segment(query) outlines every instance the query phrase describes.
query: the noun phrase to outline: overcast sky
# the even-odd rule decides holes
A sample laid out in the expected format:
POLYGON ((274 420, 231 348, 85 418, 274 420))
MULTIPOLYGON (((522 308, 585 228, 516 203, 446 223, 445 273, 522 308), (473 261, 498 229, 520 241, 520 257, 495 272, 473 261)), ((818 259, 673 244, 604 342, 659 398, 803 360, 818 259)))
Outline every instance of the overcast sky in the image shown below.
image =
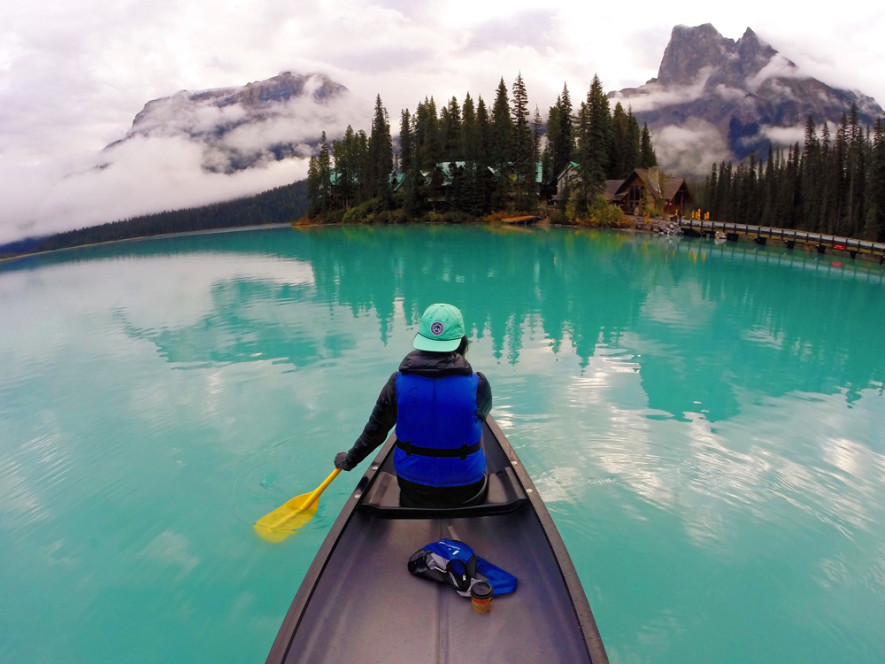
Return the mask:
POLYGON ((37 3, 0 1, 0 242, 263 190, 305 176, 306 164, 293 160, 235 176, 207 175, 199 168, 199 155, 188 145, 138 145, 113 168, 95 171, 103 147, 122 137, 147 101, 180 91, 245 85, 286 71, 326 73, 370 104, 379 93, 392 118, 430 94, 440 101, 469 92, 491 102, 500 77, 510 86, 519 72, 526 81, 531 107, 539 106, 543 117, 565 82, 574 100, 584 97, 595 72, 607 91, 639 85, 655 75, 673 26, 711 23, 727 38, 738 39, 748 27, 813 77, 835 86, 859 90, 885 105, 885 12, 865 0, 845 0, 824 11, 816 7, 788 8, 786 3, 746 0, 738 4, 691 0, 677 4, 643 0, 631 4, 570 2, 542 10, 536 0, 422 2, 415 0, 343 2, 314 0, 47 0, 37 3))

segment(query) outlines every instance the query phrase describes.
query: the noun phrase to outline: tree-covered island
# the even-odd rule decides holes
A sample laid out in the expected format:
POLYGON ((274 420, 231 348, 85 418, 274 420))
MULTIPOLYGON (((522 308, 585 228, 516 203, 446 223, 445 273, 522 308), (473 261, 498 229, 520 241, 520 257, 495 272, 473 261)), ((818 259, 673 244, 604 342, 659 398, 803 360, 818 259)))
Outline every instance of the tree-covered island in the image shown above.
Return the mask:
POLYGON ((651 168, 658 163, 647 126, 640 128, 632 112, 618 103, 612 109, 598 76, 594 76, 585 100, 575 110, 566 84, 543 122, 537 105, 531 113, 526 87, 520 73, 509 91, 502 76, 490 109, 481 95, 474 99, 468 91, 461 103, 455 96, 439 109, 433 96, 418 104, 414 112, 401 111, 397 150, 393 144, 389 116, 378 95, 369 134, 348 127, 342 138, 328 143, 324 132, 318 154, 311 158, 308 173, 309 217, 326 222, 433 220, 461 222, 513 215, 546 215, 549 202, 554 221, 609 226, 621 224, 621 208, 610 204, 604 196, 606 181, 622 180, 636 168, 651 168), (570 177, 560 177, 568 170, 570 177))

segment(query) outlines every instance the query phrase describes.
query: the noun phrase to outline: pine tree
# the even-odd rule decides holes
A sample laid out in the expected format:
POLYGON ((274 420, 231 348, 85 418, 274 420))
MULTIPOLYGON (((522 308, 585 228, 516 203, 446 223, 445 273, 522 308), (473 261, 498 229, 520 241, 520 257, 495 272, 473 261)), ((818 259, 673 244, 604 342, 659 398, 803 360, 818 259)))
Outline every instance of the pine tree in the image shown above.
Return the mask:
POLYGON ((652 143, 647 123, 645 123, 642 130, 640 141, 639 164, 639 168, 650 168, 657 165, 657 158, 652 143))
POLYGON ((495 172, 496 184, 493 194, 494 195, 493 206, 500 209, 505 207, 509 189, 509 179, 511 156, 511 150, 514 143, 514 129, 511 114, 507 88, 502 77, 497 88, 491 116, 491 132, 490 157, 491 165, 495 172))
POLYGON ((875 124, 871 149, 869 175, 867 185, 868 191, 863 238, 874 241, 882 241, 885 237, 885 127, 880 117, 875 124))
POLYGON ((710 213, 710 217, 715 220, 719 220, 718 211, 715 207, 718 185, 718 171, 716 162, 713 162, 710 175, 706 178, 705 197, 701 205, 710 213))
POLYGON ((392 142, 387 112, 383 105, 379 94, 376 98, 375 110, 369 139, 368 152, 369 169, 367 175, 367 180, 369 187, 369 195, 373 198, 379 198, 382 205, 389 209, 392 204, 392 198, 391 175, 393 171, 393 155, 392 142))
POLYGON ((832 149, 828 125, 825 121, 822 125, 818 173, 819 179, 819 208, 815 210, 813 218, 804 220, 804 227, 813 230, 821 231, 825 228, 829 210, 833 208, 833 187, 828 176, 828 167, 830 155, 832 149))
POLYGON ((461 150, 463 144, 462 135, 462 128, 461 109, 456 98, 454 95, 441 113, 441 122, 443 154, 443 161, 448 162, 455 162, 463 160, 463 154, 461 150))
POLYGON ((422 172, 431 172, 442 159, 442 152, 437 111, 433 96, 418 105, 415 115, 415 142, 417 166, 422 172))
POLYGON ((462 123, 460 151, 463 160, 467 162, 477 162, 479 146, 479 131, 475 105, 471 95, 467 92, 462 107, 462 123))
POLYGON ((731 201, 732 179, 731 180, 732 167, 731 162, 723 162, 720 163, 716 196, 714 207, 715 213, 715 218, 724 221, 733 221, 730 211, 731 207, 731 201))
POLYGON ((847 172, 848 146, 848 118, 843 114, 836 135, 834 146, 830 156, 828 171, 835 189, 834 194, 833 208, 827 222, 824 232, 832 234, 841 234, 845 222, 847 194, 848 189, 847 172))
POLYGON ((332 142, 331 154, 334 161, 336 178, 335 197, 338 202, 335 206, 348 209, 357 202, 359 184, 365 177, 363 170, 364 159, 359 140, 351 125, 349 124, 342 139, 332 142))
POLYGON ((551 107, 551 113, 554 117, 556 123, 552 128, 548 127, 548 133, 551 137, 553 145, 553 163, 552 174, 554 178, 572 161, 574 149, 573 122, 573 109, 567 85, 563 84, 563 92, 558 96, 555 111, 551 107))
POLYGON ((624 179, 633 171, 639 155, 633 152, 631 129, 631 118, 624 110, 622 105, 619 101, 615 106, 612 116, 609 154, 610 152, 610 165, 607 175, 607 179, 624 179))
POLYGON ((309 164, 308 185, 311 213, 316 214, 322 214, 331 209, 331 165, 330 152, 325 131, 321 135, 320 147, 317 157, 311 159, 312 164, 309 164))
POLYGON ((801 166, 801 185, 802 215, 803 219, 814 219, 820 208, 820 199, 818 190, 822 166, 821 150, 817 135, 815 121, 810 114, 806 120, 804 136, 804 145, 801 166))
POLYGON ((849 114, 849 120, 847 176, 847 226, 842 232, 851 238, 859 233, 863 226, 863 222, 865 187, 865 171, 866 153, 863 129, 860 125, 858 109, 856 104, 852 103, 849 114))
POLYGON ((798 211, 801 203, 801 150, 798 142, 791 147, 788 155, 783 178, 782 197, 782 217, 784 228, 795 228, 799 219, 798 211))
POLYGON ((479 215, 482 211, 482 196, 479 172, 480 154, 482 150, 480 131, 476 107, 470 93, 467 92, 462 107, 462 120, 460 153, 464 162, 464 174, 461 185, 464 191, 460 199, 461 210, 470 214, 479 215))
POLYGON ((538 106, 536 104, 534 115, 532 122, 532 152, 533 174, 536 180, 538 175, 538 168, 541 158, 541 149, 544 127, 538 106))
POLYGON ((402 187, 403 195, 403 208, 407 215, 413 215, 418 213, 420 206, 420 190, 421 180, 418 166, 412 117, 408 110, 404 109, 401 114, 400 139, 400 171, 403 177, 402 187))
POLYGON ((400 132, 400 172, 406 174, 411 172, 414 161, 414 151, 411 116, 408 109, 403 109, 401 113, 400 132))
POLYGON ((767 226, 777 226, 776 213, 776 206, 775 169, 773 147, 769 144, 764 173, 761 180, 760 185, 762 192, 762 200, 760 220, 760 225, 767 226))
POLYGON ((595 75, 588 93, 586 102, 582 103, 579 119, 579 133, 578 162, 580 166, 581 188, 579 206, 586 208, 595 196, 602 193, 610 160, 609 150, 611 130, 611 118, 608 101, 599 78, 595 75))
MULTIPOLYGON (((632 112, 632 108, 628 108, 629 133, 628 131, 629 148, 628 171, 627 175, 635 169, 640 167, 641 143, 641 131, 636 118, 632 112)), ((650 152, 654 155, 654 150, 651 146, 651 139, 649 135, 648 139, 650 152)), ((656 157, 654 157, 655 164, 656 166, 656 157)))
POLYGON ((357 168, 358 174, 356 181, 357 195, 355 200, 359 203, 365 202, 373 197, 370 185, 370 175, 371 169, 369 159, 369 155, 368 138, 365 131, 361 129, 355 133, 353 141, 353 150, 355 155, 355 160, 358 164, 357 168))
POLYGON ((318 158, 312 155, 309 160, 307 179, 307 189, 309 205, 308 210, 308 214, 312 216, 319 214, 320 210, 320 180, 318 164, 318 158))
POLYGON ((541 158, 543 164, 544 182, 552 182, 558 174, 555 165, 555 138, 558 132, 559 124, 559 110, 556 104, 548 109, 546 128, 546 134, 547 140, 541 158))
POLYGON ((490 212, 496 186, 496 180, 490 171, 491 163, 492 126, 487 107, 481 95, 477 102, 477 125, 479 141, 479 147, 476 162, 477 166, 476 173, 479 191, 480 209, 484 212, 490 212))
POLYGON ((520 73, 513 85, 512 114, 513 124, 512 136, 513 142, 509 151, 513 165, 515 201, 518 209, 526 211, 531 209, 535 199, 535 161, 533 151, 534 146, 528 108, 528 94, 523 80, 520 73))

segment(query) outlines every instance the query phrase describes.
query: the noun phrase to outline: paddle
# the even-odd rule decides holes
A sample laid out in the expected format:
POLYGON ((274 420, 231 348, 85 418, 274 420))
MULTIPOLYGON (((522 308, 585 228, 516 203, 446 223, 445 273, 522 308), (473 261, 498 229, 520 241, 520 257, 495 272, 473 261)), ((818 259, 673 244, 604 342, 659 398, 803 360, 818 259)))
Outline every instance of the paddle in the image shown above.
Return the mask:
POLYGON ((336 468, 316 489, 311 492, 294 497, 257 521, 254 525, 255 530, 264 540, 272 542, 281 542, 308 522, 316 513, 320 496, 323 492, 341 471, 336 468))

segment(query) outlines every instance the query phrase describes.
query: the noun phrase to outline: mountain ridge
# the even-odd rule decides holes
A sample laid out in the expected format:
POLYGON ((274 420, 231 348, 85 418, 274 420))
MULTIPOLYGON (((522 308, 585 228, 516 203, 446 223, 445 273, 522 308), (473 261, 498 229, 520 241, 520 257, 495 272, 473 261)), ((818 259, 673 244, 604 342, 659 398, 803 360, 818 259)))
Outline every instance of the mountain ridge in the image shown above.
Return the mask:
POLYGON ((199 145, 203 151, 202 167, 209 172, 229 173, 292 157, 309 157, 319 143, 322 125, 333 129, 357 117, 352 110, 364 105, 354 97, 347 87, 320 73, 301 74, 283 72, 274 77, 240 86, 194 91, 182 90, 170 96, 148 101, 135 117, 125 136, 103 148, 106 155, 132 140, 154 138, 183 139, 199 145))

